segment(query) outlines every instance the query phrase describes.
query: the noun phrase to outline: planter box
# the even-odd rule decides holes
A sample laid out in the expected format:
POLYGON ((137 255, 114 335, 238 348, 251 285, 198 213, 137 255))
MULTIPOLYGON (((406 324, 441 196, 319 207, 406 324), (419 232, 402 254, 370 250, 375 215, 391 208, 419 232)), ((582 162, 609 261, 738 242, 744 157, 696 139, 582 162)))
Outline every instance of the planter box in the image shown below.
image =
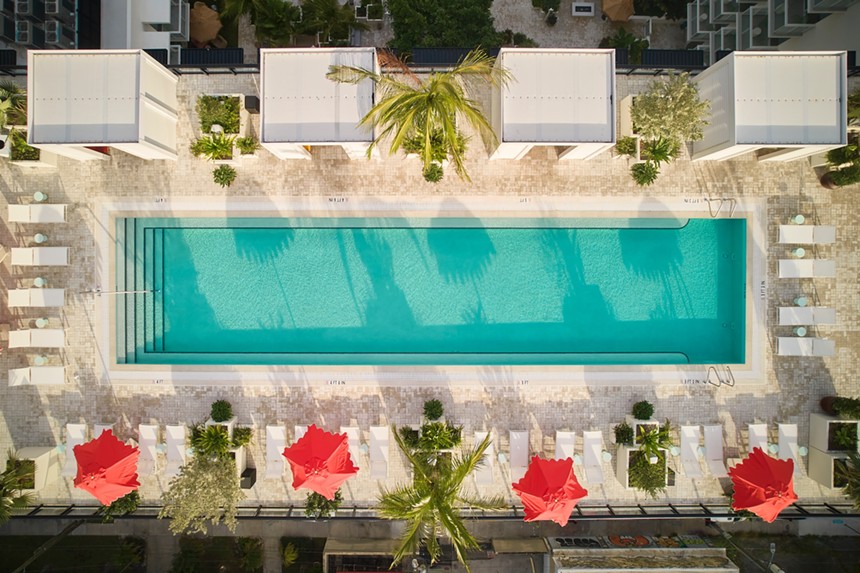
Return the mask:
POLYGON ((241 480, 242 474, 247 467, 247 458, 245 448, 244 446, 237 448, 231 448, 229 451, 236 463, 237 475, 241 480))
POLYGON ((825 486, 832 489, 842 487, 842 484, 838 483, 835 467, 836 463, 844 463, 848 458, 847 453, 833 452, 824 452, 814 447, 810 447, 808 457, 808 476, 812 479, 825 486))
POLYGON ((54 153, 41 149, 40 150, 40 160, 10 160, 10 164, 22 167, 45 168, 56 168, 57 166, 58 156, 54 153))
POLYGON ((854 420, 847 420, 834 417, 819 413, 810 413, 810 424, 809 443, 810 447, 826 452, 846 451, 833 442, 833 436, 837 428, 841 426, 853 426, 854 435, 857 436, 860 431, 860 421, 854 420))
POLYGON ((638 445, 639 428, 640 426, 647 430, 653 427, 660 428, 660 422, 652 418, 648 420, 639 420, 630 415, 626 415, 626 422, 630 425, 633 430, 634 440, 634 445, 638 445))
MULTIPOLYGON (((631 455, 639 452, 638 448, 627 446, 619 446, 617 451, 616 460, 616 476, 618 480, 625 488, 630 489, 629 480, 629 470, 631 463, 631 455)), ((663 485, 668 485, 668 451, 660 449, 663 455, 664 474, 666 478, 663 485)))
MULTIPOLYGON (((242 136, 245 132, 245 127, 248 122, 249 114, 244 105, 246 96, 243 94, 232 93, 228 94, 201 94, 210 97, 219 97, 234 98, 238 100, 239 104, 239 127, 237 133, 227 133, 225 130, 225 134, 230 135, 234 135, 238 137, 242 136)), ((200 127, 200 119, 199 116, 197 126, 200 127)))
POLYGON ((221 425, 226 428, 229 439, 233 440, 233 432, 236 426, 237 422, 237 417, 235 416, 230 419, 224 422, 214 422, 211 418, 206 421, 205 426, 221 425))
POLYGON ((21 490, 25 493, 35 493, 39 491, 55 481, 59 473, 59 464, 54 447, 28 447, 17 451, 17 457, 21 460, 32 460, 35 462, 34 485, 32 489, 21 490))

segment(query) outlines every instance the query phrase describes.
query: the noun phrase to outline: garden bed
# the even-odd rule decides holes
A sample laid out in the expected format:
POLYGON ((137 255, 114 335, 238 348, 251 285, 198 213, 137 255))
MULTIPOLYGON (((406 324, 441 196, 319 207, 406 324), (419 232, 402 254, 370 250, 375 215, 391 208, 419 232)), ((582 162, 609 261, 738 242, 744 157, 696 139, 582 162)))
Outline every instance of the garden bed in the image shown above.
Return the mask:
POLYGON ((326 538, 309 538, 281 537, 281 550, 283 555, 283 550, 288 544, 292 544, 298 552, 298 558, 288 567, 282 566, 282 573, 322 573, 323 569, 323 553, 326 542, 326 538))

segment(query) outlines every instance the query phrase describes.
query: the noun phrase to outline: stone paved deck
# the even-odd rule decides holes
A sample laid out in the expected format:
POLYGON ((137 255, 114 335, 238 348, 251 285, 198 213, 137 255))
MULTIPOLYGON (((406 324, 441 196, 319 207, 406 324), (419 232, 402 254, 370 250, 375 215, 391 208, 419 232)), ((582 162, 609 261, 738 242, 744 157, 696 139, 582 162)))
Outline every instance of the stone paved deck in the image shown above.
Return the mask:
MULTIPOLYGON (((435 397, 445 402, 449 419, 464 424, 469 441, 475 430, 493 429, 499 437, 495 451, 507 451, 508 429, 528 429, 532 452, 553 455, 555 430, 602 430, 609 448, 613 425, 621 420, 635 400, 648 399, 656 405, 656 416, 678 423, 723 423, 728 457, 743 451, 746 423, 762 421, 799 423, 801 445, 807 442, 808 411, 816 409, 819 397, 830 393, 860 394, 858 363, 860 319, 858 292, 860 211, 856 205, 857 187, 830 191, 821 188, 807 162, 760 164, 749 156, 721 163, 693 163, 683 158, 666 169, 653 187, 638 189, 629 177, 626 161, 606 154, 591 161, 557 162, 555 148, 538 148, 521 161, 488 161, 486 150, 473 142, 466 161, 473 183, 463 183, 451 174, 435 187, 424 182, 415 166, 398 157, 352 162, 337 148, 314 148, 312 161, 280 161, 262 150, 259 158, 243 162, 229 196, 265 198, 316 196, 405 197, 434 194, 451 198, 483 196, 564 196, 575 202, 580 197, 681 197, 728 196, 766 201, 769 230, 768 324, 775 322, 775 307, 804 292, 837 309, 839 325, 821 328, 821 334, 836 341, 838 351, 833 358, 769 358, 763 384, 716 389, 710 386, 598 384, 531 388, 500 385, 439 385, 424 388, 388 386, 347 387, 318 385, 283 386, 279 384, 174 386, 115 384, 96 378, 98 350, 92 341, 96 317, 93 295, 80 293, 95 286, 97 212, 104 199, 213 196, 223 193, 211 180, 212 165, 192 157, 186 147, 195 132, 194 101, 198 93, 257 93, 257 78, 249 76, 189 77, 180 78, 180 161, 149 163, 116 151, 111 162, 60 162, 60 169, 34 169, 0 164, 0 213, 6 221, 6 204, 27 203, 35 190, 47 192, 51 201, 70 204, 68 223, 49 227, 50 244, 72 246, 72 266, 43 273, 52 285, 67 288, 67 305, 62 311, 10 310, 3 304, 2 319, 18 329, 44 313, 67 331, 68 348, 52 354, 52 363, 69 365, 66 387, 10 387, 0 381, 0 450, 63 443, 66 422, 116 422, 120 437, 131 438, 139 422, 192 423, 206 419, 211 401, 229 398, 242 424, 254 424, 258 435, 250 450, 251 465, 263 465, 265 453, 260 435, 267 423, 316 424, 336 431, 340 425, 360 425, 365 441, 369 425, 412 423, 420 414, 423 401, 435 397), (799 211, 820 223, 837 225, 838 242, 817 252, 837 260, 838 274, 836 280, 782 281, 775 279, 775 260, 787 251, 774 243, 777 225, 799 211)), ((366 504, 375 498, 379 485, 394 485, 407 474, 392 443, 390 478, 379 484, 362 473, 345 485, 347 501, 366 504)), ((720 481, 708 478, 692 480, 679 476, 666 498, 675 502, 723 499, 720 481)), ((245 503, 287 504, 303 501, 286 480, 259 480, 245 503)), ((590 502, 646 500, 643 495, 621 488, 607 463, 605 485, 588 485, 590 502)), ((60 479, 57 486, 42 493, 43 502, 95 503, 88 495, 72 488, 70 479, 60 479)), ((3 223, 2 245, 25 245, 40 226, 3 223)), ((823 488, 804 475, 796 483, 802 500, 839 499, 839 492, 823 488)), ((0 267, 5 287, 31 283, 36 271, 10 267, 7 259, 0 267)), ((0 378, 6 378, 6 369, 28 365, 33 353, 5 350, 0 358, 0 378)), ((164 477, 144 478, 141 493, 147 501, 156 501, 166 484, 164 477)), ((618 97, 644 89, 647 79, 618 77, 618 97)), ((510 496, 508 472, 496 466, 495 490, 510 496)), ((785 331, 772 325, 774 335, 785 331)))

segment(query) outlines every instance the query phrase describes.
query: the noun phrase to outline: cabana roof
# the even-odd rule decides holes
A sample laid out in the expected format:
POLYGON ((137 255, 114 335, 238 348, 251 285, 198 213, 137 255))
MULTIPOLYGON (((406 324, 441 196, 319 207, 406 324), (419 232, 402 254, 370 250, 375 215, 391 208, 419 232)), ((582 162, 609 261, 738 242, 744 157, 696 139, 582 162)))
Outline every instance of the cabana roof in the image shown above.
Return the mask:
POLYGON ((374 83, 368 79, 356 85, 335 82, 325 78, 331 65, 345 65, 378 71, 375 48, 311 48, 307 49, 261 49, 261 143, 289 143, 327 145, 347 143, 370 143, 373 139, 372 129, 357 126, 359 122, 374 104, 374 83))

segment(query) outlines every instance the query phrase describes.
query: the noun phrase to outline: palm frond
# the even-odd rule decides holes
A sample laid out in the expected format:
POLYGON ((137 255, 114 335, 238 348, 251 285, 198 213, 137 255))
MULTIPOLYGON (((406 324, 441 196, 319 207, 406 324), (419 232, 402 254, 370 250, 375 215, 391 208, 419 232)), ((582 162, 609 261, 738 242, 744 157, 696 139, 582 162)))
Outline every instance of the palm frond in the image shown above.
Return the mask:
POLYGON ((329 71, 325 76, 330 80, 342 83, 357 84, 367 79, 377 82, 381 81, 382 77, 378 74, 372 71, 359 67, 340 65, 333 65, 329 67, 329 71))

